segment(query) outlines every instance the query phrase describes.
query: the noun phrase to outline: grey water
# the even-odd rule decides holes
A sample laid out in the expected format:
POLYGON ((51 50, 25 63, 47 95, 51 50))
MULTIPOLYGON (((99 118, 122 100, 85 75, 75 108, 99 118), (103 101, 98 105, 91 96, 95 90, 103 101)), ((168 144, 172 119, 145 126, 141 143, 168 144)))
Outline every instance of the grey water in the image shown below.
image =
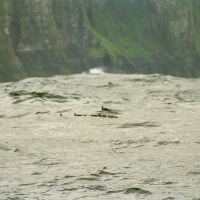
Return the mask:
POLYGON ((76 200, 80 199, 89 200, 117 200, 121 199, 136 200, 144 199, 151 200, 200 200, 200 79, 188 79, 156 74, 150 75, 118 75, 99 73, 101 74, 83 74, 67 76, 56 76, 48 78, 28 78, 18 82, 0 83, 0 200, 76 200), (102 106, 109 108, 108 112, 100 110, 102 106))

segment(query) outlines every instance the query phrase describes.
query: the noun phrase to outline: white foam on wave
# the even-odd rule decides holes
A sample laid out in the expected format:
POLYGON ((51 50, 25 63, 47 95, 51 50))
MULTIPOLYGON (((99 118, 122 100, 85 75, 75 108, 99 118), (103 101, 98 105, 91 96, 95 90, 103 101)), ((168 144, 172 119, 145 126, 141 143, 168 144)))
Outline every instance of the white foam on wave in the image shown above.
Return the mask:
POLYGON ((89 70, 89 73, 92 74, 105 74, 104 69, 102 68, 93 68, 89 70))

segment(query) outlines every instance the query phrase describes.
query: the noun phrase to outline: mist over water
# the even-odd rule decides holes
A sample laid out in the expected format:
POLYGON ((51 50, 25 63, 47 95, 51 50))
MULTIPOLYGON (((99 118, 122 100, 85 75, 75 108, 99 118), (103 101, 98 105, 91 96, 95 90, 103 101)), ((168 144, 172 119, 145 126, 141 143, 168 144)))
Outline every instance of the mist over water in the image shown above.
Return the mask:
POLYGON ((116 75, 101 73, 96 73, 96 69, 88 74, 68 76, 57 76, 49 78, 30 78, 14 83, 0 83, 0 176, 0 199, 4 200, 43 199, 54 200, 67 199, 74 200, 79 199, 94 200, 98 199, 103 200, 135 199, 160 200, 174 199, 183 200, 200 200, 200 194, 200 117, 200 79, 188 79, 159 75, 116 75), (102 106, 110 110, 101 110, 102 106), (115 119, 108 116, 115 116, 115 119))

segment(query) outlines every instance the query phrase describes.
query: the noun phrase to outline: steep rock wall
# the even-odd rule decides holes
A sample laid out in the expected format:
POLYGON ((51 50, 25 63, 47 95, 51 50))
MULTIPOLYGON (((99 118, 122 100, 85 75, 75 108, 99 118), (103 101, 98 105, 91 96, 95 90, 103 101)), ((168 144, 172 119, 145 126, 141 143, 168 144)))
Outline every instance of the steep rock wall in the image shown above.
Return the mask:
MULTIPOLYGON (((121 64, 119 67, 122 71, 140 73, 161 73, 179 76, 194 76, 199 73, 198 61, 195 41, 196 33, 194 23, 193 9, 191 1, 171 0, 162 1, 164 0, 134 0, 120 1, 105 0, 101 1, 101 6, 98 6, 98 1, 91 1, 93 12, 91 24, 94 31, 102 42, 107 53, 112 57, 111 51, 118 57, 110 60, 116 60, 113 68, 108 68, 112 71, 116 71, 116 65, 121 64), (117 59, 121 57, 121 61, 117 59)), ((96 55, 101 54, 102 50, 96 48, 96 55)))
POLYGON ((13 47, 17 56, 23 64, 26 74, 34 76, 45 76, 57 74, 64 74, 80 72, 84 69, 84 59, 87 53, 83 50, 87 48, 87 45, 90 40, 90 35, 86 15, 85 15, 83 6, 79 0, 75 1, 71 0, 44 0, 40 1, 36 0, 12 0, 12 9, 13 17, 11 27, 11 36, 13 43, 13 47))
POLYGON ((15 54, 13 47, 12 49, 10 34, 10 21, 11 23, 10 14, 10 5, 8 1, 7 0, 3 0, 1 1, 0 2, 0 81, 12 80, 19 79, 23 77, 23 72, 22 65, 18 58, 15 54))
POLYGON ((104 66, 108 72, 122 73, 158 73, 169 74, 178 76, 195 77, 200 75, 200 22, 199 18, 200 2, 193 0, 125 0, 35 0, 0 0, 0 81, 18 80, 25 77, 34 76, 49 76, 57 74, 62 74, 79 73, 93 67, 104 66))

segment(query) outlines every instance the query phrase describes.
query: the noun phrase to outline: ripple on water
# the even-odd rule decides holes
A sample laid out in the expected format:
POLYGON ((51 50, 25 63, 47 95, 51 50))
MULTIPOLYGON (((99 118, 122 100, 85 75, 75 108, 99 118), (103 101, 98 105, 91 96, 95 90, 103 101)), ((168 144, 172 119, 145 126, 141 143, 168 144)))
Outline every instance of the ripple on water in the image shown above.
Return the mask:
POLYGON ((146 195, 150 195, 153 193, 147 190, 141 189, 143 188, 135 187, 130 187, 132 188, 128 188, 123 192, 126 194, 135 194, 146 195))
POLYGON ((187 174, 192 175, 196 175, 194 176, 199 175, 200 175, 200 170, 196 170, 198 171, 191 171, 187 174))
POLYGON ((126 141, 118 140, 113 142, 113 144, 111 144, 112 150, 116 150, 126 148, 138 148, 143 146, 147 143, 151 142, 151 140, 149 138, 145 137, 144 138, 136 140, 124 140, 126 141))
POLYGON ((97 86, 97 88, 108 88, 119 87, 120 85, 119 84, 115 84, 111 82, 108 82, 108 84, 97 86))
POLYGON ((181 141, 177 138, 178 139, 170 140, 164 140, 158 141, 156 145, 155 146, 165 145, 172 144, 179 144, 180 142, 181 141))
POLYGON ((127 123, 123 124, 120 126, 118 127, 121 128, 127 128, 142 127, 146 128, 153 127, 159 127, 160 125, 158 123, 154 122, 136 122, 132 123, 127 123))
MULTIPOLYGON (((9 93, 9 96, 13 97, 16 100, 12 103, 16 104, 21 103, 28 100, 32 99, 37 100, 37 99, 42 100, 53 100, 51 101, 62 103, 67 101, 68 99, 68 97, 66 97, 59 95, 51 93, 45 92, 39 92, 33 91, 35 92, 29 92, 22 90, 18 91, 13 91, 9 93)), ((72 99, 76 99, 80 97, 74 96, 72 96, 72 99)))
POLYGON ((18 152, 19 152, 19 149, 17 148, 6 145, 4 145, 0 144, 0 150, 5 151, 18 152))
POLYGON ((100 180, 96 177, 81 177, 76 180, 85 181, 96 181, 100 180))
POLYGON ((200 173, 198 161, 198 150, 200 139, 198 134, 200 94, 198 90, 200 79, 193 83, 187 79, 171 78, 167 76, 153 75, 113 75, 99 76, 76 75, 72 76, 59 76, 46 79, 42 78, 28 79, 1 87, 1 110, 0 114, 1 128, 0 156, 2 163, 0 175, 1 185, 0 199, 8 200, 13 199, 112 199, 151 199, 168 200, 184 198, 194 200, 199 200, 199 183, 200 173), (117 115, 120 119, 94 118, 89 115, 98 113, 109 115, 117 115), (74 112, 88 114, 85 118, 73 117, 74 112), (101 110, 102 105, 110 109, 110 112, 101 110), (179 141, 176 137, 180 137, 185 141, 179 141), (170 153, 173 147, 173 155, 170 153), (137 113, 137 109, 142 111, 137 113))

